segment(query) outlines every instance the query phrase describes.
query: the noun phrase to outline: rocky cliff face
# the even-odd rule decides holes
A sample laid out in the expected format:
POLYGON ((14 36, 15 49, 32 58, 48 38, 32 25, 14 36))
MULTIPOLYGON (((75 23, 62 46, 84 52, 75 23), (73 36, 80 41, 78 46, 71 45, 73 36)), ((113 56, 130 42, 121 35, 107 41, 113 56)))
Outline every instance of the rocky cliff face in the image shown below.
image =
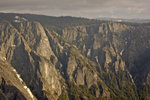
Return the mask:
POLYGON ((94 100, 103 99, 110 100, 123 99, 138 100, 149 99, 150 88, 150 71, 149 64, 150 34, 150 28, 148 24, 119 23, 117 22, 101 22, 89 21, 88 24, 83 25, 83 24, 58 27, 50 24, 43 24, 42 20, 37 21, 32 19, 32 20, 23 17, 23 15, 17 16, 12 16, 4 18, 1 14, 2 19, 0 21, 0 74, 1 79, 0 84, 0 98, 8 100, 12 98, 20 100, 28 99, 27 100, 33 99, 44 100, 46 99, 51 100, 94 100))
POLYGON ((45 97, 46 95, 51 96, 53 96, 48 98, 55 98, 59 97, 56 95, 60 95, 61 91, 61 87, 60 86, 58 73, 54 67, 55 60, 57 60, 52 51, 50 47, 48 39, 46 35, 42 26, 38 23, 37 22, 33 23, 27 22, 23 23, 19 23, 18 27, 23 31, 20 31, 8 22, 6 22, 6 24, 7 25, 3 24, 1 31, 1 45, 2 43, 1 50, 1 57, 8 61, 17 71, 21 76, 25 83, 27 83, 28 87, 32 88, 33 91, 35 95, 39 98, 47 98, 45 97), (46 94, 42 93, 44 92, 48 93, 46 94), (26 28, 30 28, 28 29, 26 31, 26 28), (24 23, 24 28, 23 26, 24 23))

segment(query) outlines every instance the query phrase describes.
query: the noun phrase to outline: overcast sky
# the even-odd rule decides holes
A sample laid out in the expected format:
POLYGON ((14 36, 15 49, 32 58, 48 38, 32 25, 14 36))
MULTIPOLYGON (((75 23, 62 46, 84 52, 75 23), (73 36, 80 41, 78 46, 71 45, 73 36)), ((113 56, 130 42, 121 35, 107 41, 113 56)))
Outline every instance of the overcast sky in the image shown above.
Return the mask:
POLYGON ((74 16, 92 18, 106 17, 117 18, 135 18, 150 19, 150 0, 0 0, 0 12, 7 12, 24 13, 28 13, 41 14, 53 16, 74 16))

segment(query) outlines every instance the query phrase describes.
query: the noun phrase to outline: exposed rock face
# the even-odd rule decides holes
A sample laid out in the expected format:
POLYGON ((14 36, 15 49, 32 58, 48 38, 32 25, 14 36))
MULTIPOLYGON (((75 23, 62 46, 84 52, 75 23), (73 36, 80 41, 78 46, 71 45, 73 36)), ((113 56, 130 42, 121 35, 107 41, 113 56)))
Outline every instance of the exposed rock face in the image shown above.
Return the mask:
POLYGON ((32 23, 28 22, 27 21, 26 26, 22 27, 20 25, 21 29, 19 30, 23 30, 24 28, 25 32, 23 33, 21 33, 10 24, 8 22, 4 29, 0 29, 5 32, 5 35, 1 34, 1 40, 3 45, 1 47, 2 57, 9 61, 14 67, 17 71, 22 77, 29 87, 32 87, 32 91, 34 91, 35 95, 39 96, 38 98, 44 97, 44 95, 49 95, 46 97, 56 99, 61 93, 61 89, 57 72, 52 63, 54 63, 56 59, 57 60, 55 56, 50 47, 48 39, 43 28, 39 23, 35 22, 32 23), (11 33, 8 34, 8 29, 11 33), (6 42, 6 43, 3 42, 5 38, 6 42), (53 60, 53 62, 49 61, 52 60, 53 60), (41 93, 44 92, 45 92, 45 94, 41 93), (2 30, 5 29, 6 27, 6 30, 2 30), (34 40, 37 39, 39 40, 34 40), (36 42, 31 42, 34 41, 36 42))
POLYGON ((82 25, 78 24, 63 27, 63 25, 58 27, 57 25, 45 24, 39 24, 44 22, 43 21, 39 22, 22 17, 23 15, 15 17, 16 22, 13 18, 2 17, 6 20, 1 19, 0 22, 0 92, 0 99, 8 100, 11 98, 18 100, 31 100, 35 99, 42 100, 58 100, 96 100, 100 99, 113 100, 119 99, 126 100, 126 99, 137 100, 150 99, 150 72, 149 61, 150 39, 149 41, 150 35, 149 33, 150 29, 149 24, 135 24, 129 23, 107 22, 96 22, 88 21, 92 24, 82 25))
MULTIPOLYGON (((123 70, 121 71, 129 70, 133 76, 133 79, 137 81, 136 84, 140 84, 140 86, 138 85, 140 88, 142 84, 146 82, 146 76, 148 81, 149 77, 148 79, 148 67, 145 66, 150 65, 146 63, 149 57, 148 55, 146 56, 145 54, 150 54, 148 53, 149 47, 149 41, 148 37, 149 37, 148 31, 150 30, 147 25, 140 25, 130 24, 118 23, 110 22, 108 23, 103 23, 97 26, 88 26, 84 29, 77 32, 73 31, 78 29, 78 27, 74 28, 72 28, 72 34, 69 34, 69 38, 68 35, 63 33, 63 37, 67 39, 68 38, 71 40, 75 40, 73 41, 67 41, 75 45, 81 50, 83 50, 82 46, 83 48, 84 46, 85 56, 86 56, 90 59, 96 62, 105 69, 106 72, 109 72, 109 70, 114 70, 117 74, 117 72, 123 70), (84 36, 79 36, 81 40, 74 35, 81 34, 82 32, 84 31, 86 35, 84 36), (145 79, 140 79, 144 82, 139 82, 140 77, 145 79), (139 71, 140 70, 141 71, 142 69, 142 76, 139 71), (143 65, 144 61, 146 64, 143 65), (140 66, 144 66, 142 67, 140 69, 140 66), (89 51, 90 49, 90 53, 89 55, 89 51), (143 69, 147 69, 147 71, 145 70, 143 69)), ((70 28, 69 27, 68 32, 70 32, 70 28)), ((80 80, 83 85, 84 82, 80 80)))
POLYGON ((0 94, 1 94, 0 99, 5 100, 13 100, 11 99, 20 100, 27 100, 25 99, 32 100, 36 100, 35 96, 32 93, 27 87, 25 83, 22 80, 19 75, 13 67, 7 62, 3 60, 0 60, 0 69, 1 67, 0 76, 0 89, 1 93, 0 94), (27 88, 24 88, 25 87, 27 88))

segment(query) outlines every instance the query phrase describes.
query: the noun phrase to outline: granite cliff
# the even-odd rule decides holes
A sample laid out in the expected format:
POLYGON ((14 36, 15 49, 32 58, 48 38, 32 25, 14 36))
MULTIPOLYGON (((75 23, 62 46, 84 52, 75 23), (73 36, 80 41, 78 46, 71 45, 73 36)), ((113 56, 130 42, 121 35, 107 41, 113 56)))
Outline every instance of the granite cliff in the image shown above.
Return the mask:
POLYGON ((1 77, 0 86, 0 98, 4 100, 53 100, 124 100, 150 100, 150 66, 149 68, 150 48, 150 24, 144 24, 120 22, 116 22, 92 20, 82 18, 62 17, 58 18, 38 15, 18 14, 5 14, 1 13, 0 16, 0 79, 1 77))

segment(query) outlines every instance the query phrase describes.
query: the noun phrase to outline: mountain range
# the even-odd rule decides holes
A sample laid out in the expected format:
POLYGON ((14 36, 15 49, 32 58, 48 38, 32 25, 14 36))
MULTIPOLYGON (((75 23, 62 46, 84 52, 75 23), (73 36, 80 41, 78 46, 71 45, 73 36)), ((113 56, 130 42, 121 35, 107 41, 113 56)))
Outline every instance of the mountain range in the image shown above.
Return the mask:
POLYGON ((138 23, 150 23, 150 19, 132 19, 118 18, 111 18, 103 17, 101 18, 97 18, 97 20, 103 20, 112 21, 121 22, 125 22, 138 23))
POLYGON ((150 100, 150 23, 144 23, 109 21, 103 21, 95 19, 78 18, 66 16, 67 17, 54 17, 41 15, 6 13, 0 13, 0 99, 3 100, 150 100))

